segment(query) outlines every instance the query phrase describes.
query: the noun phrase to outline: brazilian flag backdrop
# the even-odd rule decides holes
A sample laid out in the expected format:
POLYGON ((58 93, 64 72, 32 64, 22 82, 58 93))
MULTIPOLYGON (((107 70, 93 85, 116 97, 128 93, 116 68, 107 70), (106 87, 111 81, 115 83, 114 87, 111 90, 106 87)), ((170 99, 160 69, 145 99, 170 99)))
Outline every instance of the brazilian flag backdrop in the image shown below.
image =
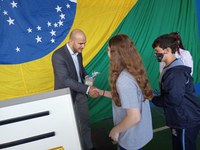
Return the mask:
MULTIPOLYGON (((68 34, 72 29, 79 28, 85 32, 87 37, 87 43, 83 52, 84 64, 88 73, 95 71, 101 72, 96 78, 94 85, 99 88, 109 90, 109 81, 108 77, 109 71, 109 59, 106 51, 109 38, 119 33, 126 34, 132 38, 143 60, 152 88, 158 88, 158 84, 159 70, 158 63, 155 59, 151 45, 155 38, 162 34, 176 31, 180 33, 185 48, 190 51, 193 57, 194 65, 194 71, 193 75, 195 84, 199 84, 200 80, 199 72, 200 68, 200 0, 119 0, 115 1, 107 0, 77 0, 65 0, 61 1, 39 0, 1 0, 0 3, 0 100, 8 100, 12 98, 25 96, 29 95, 53 90, 54 80, 51 58, 53 52, 58 48, 64 45, 68 39, 68 34)), ((112 117, 111 106, 111 99, 101 97, 96 99, 89 98, 89 102, 91 122, 94 122, 106 118, 112 117)))

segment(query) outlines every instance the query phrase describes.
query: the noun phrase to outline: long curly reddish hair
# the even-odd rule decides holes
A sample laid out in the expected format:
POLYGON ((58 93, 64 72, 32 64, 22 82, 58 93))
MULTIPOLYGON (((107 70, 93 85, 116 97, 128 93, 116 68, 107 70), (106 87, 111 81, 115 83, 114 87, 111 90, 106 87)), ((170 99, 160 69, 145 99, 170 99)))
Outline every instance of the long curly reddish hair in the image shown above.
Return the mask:
POLYGON ((110 62, 110 76, 111 92, 113 101, 114 101, 117 106, 121 106, 121 104, 118 93, 116 87, 116 81, 123 69, 127 69, 129 73, 133 75, 137 82, 142 92, 144 99, 148 99, 151 100, 152 98, 152 90, 149 85, 149 83, 144 66, 140 56, 138 52, 137 51, 136 47, 130 38, 126 35, 122 34, 118 34, 110 39, 108 44, 109 48, 110 62))

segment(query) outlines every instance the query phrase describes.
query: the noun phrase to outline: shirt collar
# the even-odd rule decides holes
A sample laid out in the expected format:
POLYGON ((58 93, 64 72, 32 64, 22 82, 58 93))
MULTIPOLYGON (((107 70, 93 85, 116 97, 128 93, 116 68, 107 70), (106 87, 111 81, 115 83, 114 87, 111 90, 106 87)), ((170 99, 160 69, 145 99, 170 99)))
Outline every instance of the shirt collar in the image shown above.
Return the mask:
POLYGON ((71 55, 78 55, 78 51, 77 53, 74 53, 70 46, 69 47, 68 42, 66 45, 71 55))

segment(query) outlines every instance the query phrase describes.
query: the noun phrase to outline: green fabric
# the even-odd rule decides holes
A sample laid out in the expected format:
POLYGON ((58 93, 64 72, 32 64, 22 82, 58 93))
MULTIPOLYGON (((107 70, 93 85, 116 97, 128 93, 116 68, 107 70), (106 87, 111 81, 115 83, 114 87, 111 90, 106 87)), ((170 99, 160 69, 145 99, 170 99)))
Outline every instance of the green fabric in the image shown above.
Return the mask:
MULTIPOLYGON (((197 23, 195 1, 193 0, 139 0, 113 34, 114 35, 121 33, 129 35, 133 40, 143 60, 150 82, 152 88, 156 89, 158 88, 159 70, 159 65, 157 61, 154 56, 154 52, 151 46, 153 42, 159 35, 177 31, 179 32, 182 38, 183 42, 185 48, 190 51, 193 57, 194 65, 194 71, 193 75, 195 83, 200 82, 200 77, 198 74, 198 70, 200 70, 200 55, 198 54, 200 49, 200 43, 198 43, 198 28, 197 23)), ((107 47, 107 43, 106 43, 99 52, 94 58, 86 67, 87 72, 98 71, 101 73, 96 78, 94 85, 101 89, 109 89, 109 78, 108 80, 109 72, 109 59, 106 51, 107 47)), ((112 117, 111 100, 103 97, 95 99, 89 99, 89 103, 91 122, 95 122, 102 119, 112 117)))

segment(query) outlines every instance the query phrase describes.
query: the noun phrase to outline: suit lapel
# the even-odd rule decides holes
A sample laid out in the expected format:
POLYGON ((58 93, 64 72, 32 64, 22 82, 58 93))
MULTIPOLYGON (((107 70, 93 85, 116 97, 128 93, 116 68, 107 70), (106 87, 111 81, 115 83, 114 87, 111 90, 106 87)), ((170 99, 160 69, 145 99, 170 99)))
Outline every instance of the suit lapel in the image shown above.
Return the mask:
POLYGON ((81 54, 78 54, 77 58, 78 56, 79 68, 80 77, 82 78, 82 58, 81 54))

